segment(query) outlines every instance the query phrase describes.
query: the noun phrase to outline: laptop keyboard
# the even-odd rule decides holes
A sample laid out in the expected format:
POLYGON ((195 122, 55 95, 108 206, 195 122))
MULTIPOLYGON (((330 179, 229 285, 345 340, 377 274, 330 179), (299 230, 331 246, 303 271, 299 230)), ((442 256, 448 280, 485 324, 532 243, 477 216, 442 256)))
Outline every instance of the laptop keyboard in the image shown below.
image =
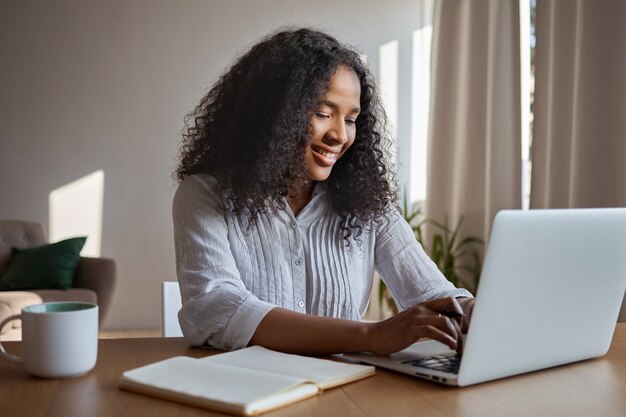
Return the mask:
POLYGON ((449 373, 458 374, 461 358, 461 356, 457 354, 450 354, 446 355, 437 355, 415 360, 408 360, 401 363, 411 365, 418 367, 430 369, 449 373))

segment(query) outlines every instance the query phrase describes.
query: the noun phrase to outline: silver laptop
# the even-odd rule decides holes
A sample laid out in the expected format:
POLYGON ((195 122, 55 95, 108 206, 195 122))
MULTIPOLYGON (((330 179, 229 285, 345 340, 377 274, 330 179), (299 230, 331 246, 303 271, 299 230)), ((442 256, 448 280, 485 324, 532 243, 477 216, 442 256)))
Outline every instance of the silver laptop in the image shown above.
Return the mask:
POLYGON ((362 354, 343 355, 349 358, 450 385, 465 386, 600 356, 608 351, 626 288, 626 208, 601 209, 503 210, 495 218, 477 293, 476 302, 462 357, 458 357, 447 346, 435 341, 420 342, 389 356, 362 354))

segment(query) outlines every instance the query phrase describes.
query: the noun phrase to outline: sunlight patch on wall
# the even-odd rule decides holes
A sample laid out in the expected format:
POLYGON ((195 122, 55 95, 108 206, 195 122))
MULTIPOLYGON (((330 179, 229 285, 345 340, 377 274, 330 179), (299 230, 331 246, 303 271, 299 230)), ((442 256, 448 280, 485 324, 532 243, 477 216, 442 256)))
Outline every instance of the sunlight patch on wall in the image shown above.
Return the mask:
POLYGON ((412 35, 412 108, 411 142, 410 187, 408 194, 408 202, 422 201, 426 200, 428 136, 430 106, 431 60, 432 24, 414 31, 412 35))
POLYGON ((390 133, 394 143, 391 157, 395 164, 397 152, 397 137, 398 115, 398 68, 399 62, 398 58, 399 50, 399 43, 397 39, 384 44, 379 47, 379 68, 380 80, 379 80, 381 99, 388 118, 390 133))
POLYGON ((52 243, 69 237, 80 236, 88 236, 87 241, 81 253, 84 256, 100 257, 101 252, 102 220, 104 184, 104 173, 101 169, 49 192, 49 238, 52 243))

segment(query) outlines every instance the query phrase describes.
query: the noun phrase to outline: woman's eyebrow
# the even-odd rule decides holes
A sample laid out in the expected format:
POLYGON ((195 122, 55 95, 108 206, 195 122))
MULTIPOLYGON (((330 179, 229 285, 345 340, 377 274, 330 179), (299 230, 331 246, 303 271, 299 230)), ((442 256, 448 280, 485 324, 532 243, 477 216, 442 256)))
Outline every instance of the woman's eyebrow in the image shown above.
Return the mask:
MULTIPOLYGON (((339 105, 329 100, 325 99, 319 102, 318 105, 322 105, 335 109, 335 110, 339 108, 339 105)), ((352 113, 360 113, 360 107, 356 106, 349 112, 352 113)))

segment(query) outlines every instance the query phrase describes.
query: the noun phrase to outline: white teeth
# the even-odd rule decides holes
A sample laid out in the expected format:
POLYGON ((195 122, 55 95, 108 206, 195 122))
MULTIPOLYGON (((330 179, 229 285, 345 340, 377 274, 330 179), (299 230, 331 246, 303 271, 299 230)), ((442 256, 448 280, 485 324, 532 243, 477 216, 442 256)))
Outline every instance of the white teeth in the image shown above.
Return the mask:
POLYGON ((337 159, 338 155, 337 153, 332 152, 328 152, 316 147, 315 150, 318 153, 330 159, 337 159))

